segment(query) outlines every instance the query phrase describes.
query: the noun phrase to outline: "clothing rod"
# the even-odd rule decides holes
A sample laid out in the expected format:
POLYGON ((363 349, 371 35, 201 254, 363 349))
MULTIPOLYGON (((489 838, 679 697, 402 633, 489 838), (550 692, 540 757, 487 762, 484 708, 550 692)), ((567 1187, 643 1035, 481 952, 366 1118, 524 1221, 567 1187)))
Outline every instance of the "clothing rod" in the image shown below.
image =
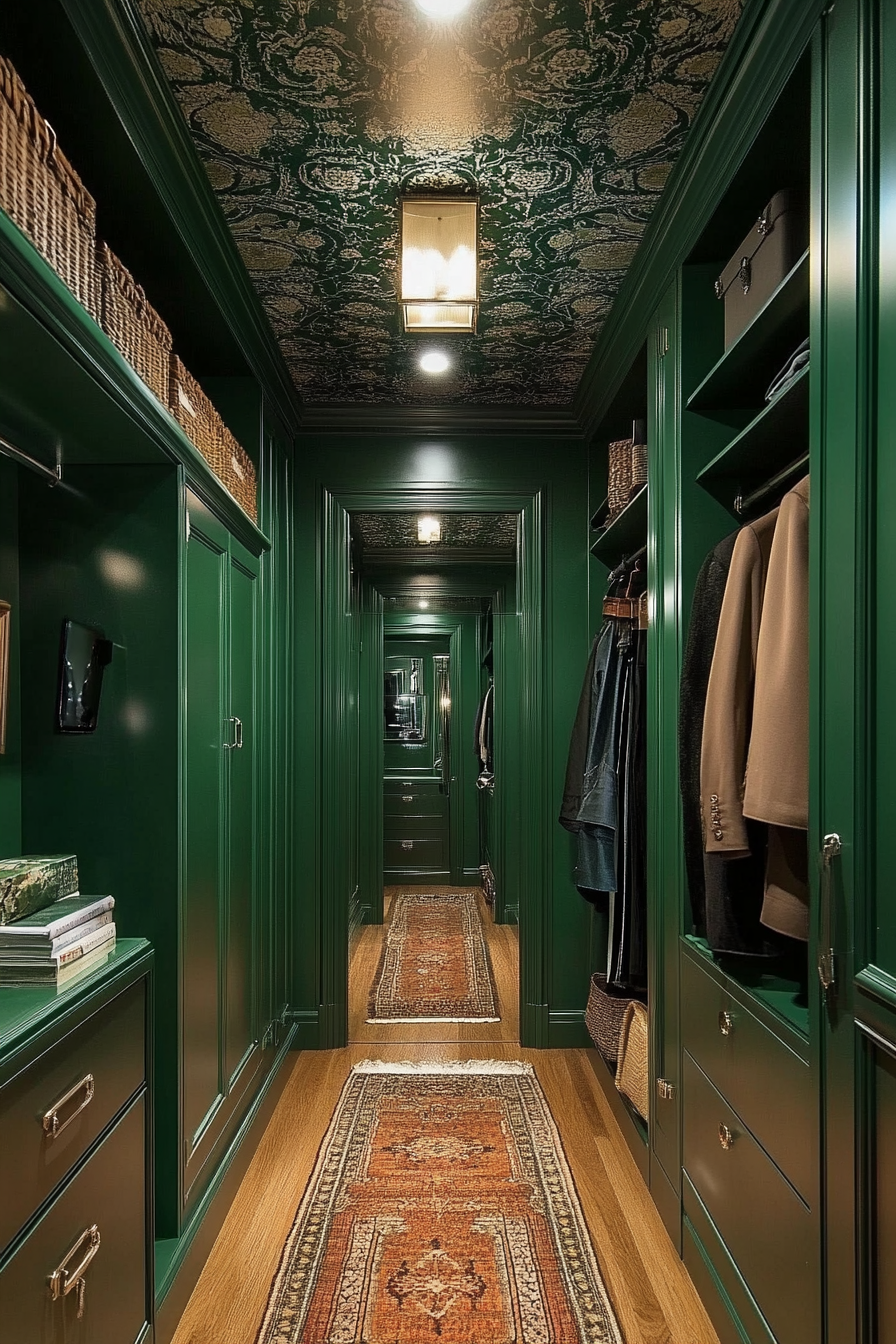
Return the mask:
POLYGON ((804 471, 809 465, 810 457, 808 452, 774 475, 769 481, 746 496, 738 494, 734 501, 734 510, 739 515, 746 513, 758 502, 773 494, 794 475, 804 471))
POLYGON ((61 464, 57 463, 56 469, 52 469, 10 443, 4 438, 0 436, 0 452, 48 479, 48 483, 52 487, 60 483, 62 479, 61 464))
POLYGON ((608 577, 608 588, 612 588, 615 584, 619 582, 629 574, 632 568, 642 557, 646 555, 647 547, 646 542, 638 551, 627 557, 624 557, 620 563, 611 573, 608 577))

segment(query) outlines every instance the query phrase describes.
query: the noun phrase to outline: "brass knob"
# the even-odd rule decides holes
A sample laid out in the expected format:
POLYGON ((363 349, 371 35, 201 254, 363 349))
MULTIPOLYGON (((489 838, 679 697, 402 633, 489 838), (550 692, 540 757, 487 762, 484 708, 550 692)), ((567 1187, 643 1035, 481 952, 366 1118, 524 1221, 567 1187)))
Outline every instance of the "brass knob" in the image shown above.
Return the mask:
POLYGON ((729 1127, 723 1123, 720 1123, 718 1131, 719 1141, 721 1146, 725 1151, 730 1150, 733 1145, 735 1136, 729 1127))
POLYGON ((718 1016, 718 1021, 719 1029, 722 1035, 727 1036, 731 1035, 734 1025, 734 1019, 732 1014, 727 1011, 721 1011, 718 1016))

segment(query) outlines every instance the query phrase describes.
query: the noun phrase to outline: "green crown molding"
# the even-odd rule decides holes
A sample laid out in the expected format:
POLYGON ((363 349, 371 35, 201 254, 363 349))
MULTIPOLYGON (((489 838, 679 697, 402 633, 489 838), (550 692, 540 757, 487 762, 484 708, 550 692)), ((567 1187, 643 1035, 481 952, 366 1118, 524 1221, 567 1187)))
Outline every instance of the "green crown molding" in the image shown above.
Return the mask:
POLYGON ((194 147, 182 113, 166 79, 136 6, 129 0, 62 0, 63 7, 113 106, 200 275, 214 297, 247 362, 284 425, 294 433, 301 417, 301 402, 255 290, 194 147))
POLYGON ((582 425, 571 409, 516 406, 376 406, 356 405, 331 407, 305 407, 302 419, 302 431, 314 435, 355 433, 393 435, 398 434, 532 434, 579 440, 583 437, 582 425))
POLYGON ((643 342, 660 298, 713 213, 720 194, 752 144, 768 112, 806 48, 828 0, 747 0, 737 28, 697 113, 696 118, 618 294, 575 395, 574 411, 583 434, 592 436, 643 342))

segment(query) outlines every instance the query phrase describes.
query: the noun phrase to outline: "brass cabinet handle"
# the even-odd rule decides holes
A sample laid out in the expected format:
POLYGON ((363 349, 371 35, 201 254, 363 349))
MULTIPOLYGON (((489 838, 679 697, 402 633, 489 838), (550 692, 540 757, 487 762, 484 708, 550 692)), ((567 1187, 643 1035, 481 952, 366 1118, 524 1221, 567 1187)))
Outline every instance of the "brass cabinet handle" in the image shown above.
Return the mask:
POLYGON ((663 1100, 673 1100, 675 1093, 675 1088, 673 1083, 663 1078, 657 1078, 656 1083, 658 1097, 663 1100))
POLYGON ((79 1318, 83 1313, 84 1275, 99 1249, 101 1241, 98 1225, 94 1224, 82 1233, 60 1264, 48 1278, 48 1284, 53 1301, 66 1296, 75 1289, 79 1289, 79 1318), (68 1269, 70 1261, 83 1252, 82 1258, 74 1269, 68 1269))
POLYGON ((730 1036, 733 1030, 734 1024, 734 1020, 733 1015, 729 1012, 724 1010, 719 1012, 718 1019, 718 1024, 720 1032, 723 1036, 730 1036))
POLYGON ((54 1139, 68 1127, 74 1120, 92 1102, 95 1092, 95 1082, 92 1074, 88 1073, 61 1097, 54 1104, 42 1117, 42 1127, 45 1134, 54 1139), (80 1103, 65 1120, 60 1121, 59 1113, 80 1091, 84 1094, 80 1103))
POLYGON ((233 750, 243 749, 243 725, 241 719, 236 716, 230 716, 227 721, 233 725, 233 740, 223 744, 224 749, 233 750))
POLYGON ((842 853, 842 844, 840 836, 836 833, 830 833, 824 836, 822 848, 822 868, 820 890, 821 902, 821 912, 817 959, 817 968, 819 980, 825 995, 829 995, 835 987, 835 956, 833 944, 832 879, 831 871, 834 858, 842 853))
POLYGON ((408 803, 413 801, 413 795, 402 795, 401 798, 402 802, 408 803))
POLYGON ((727 1151, 731 1149, 733 1145, 735 1137, 730 1128, 725 1123, 720 1123, 718 1131, 719 1142, 722 1148, 727 1151))
POLYGON ((401 846, 403 850, 412 850, 413 846, 413 841, 406 840, 401 842, 401 846))

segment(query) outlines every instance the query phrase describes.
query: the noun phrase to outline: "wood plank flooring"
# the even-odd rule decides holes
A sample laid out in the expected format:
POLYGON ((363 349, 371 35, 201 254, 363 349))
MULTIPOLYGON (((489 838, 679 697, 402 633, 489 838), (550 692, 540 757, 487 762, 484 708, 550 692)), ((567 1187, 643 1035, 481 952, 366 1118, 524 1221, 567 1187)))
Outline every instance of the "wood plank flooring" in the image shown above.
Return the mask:
MULTIPOLYGON (((508 1030, 507 1022, 477 1027, 446 1023, 443 1041, 415 1039, 413 1026, 367 1027, 364 1016, 370 977, 376 965, 373 931, 365 930, 353 951, 349 1010, 353 1034, 362 1036, 346 1049, 298 1054, 276 1108, 179 1325, 173 1344, 254 1344, 273 1275, 324 1134, 352 1064, 369 1057, 391 1060, 521 1058, 532 1062, 559 1129, 606 1284, 627 1344, 718 1344, 717 1338, 664 1228, 598 1084, 585 1050, 529 1051, 509 1039, 479 1034, 473 1040, 454 1033, 508 1030), (367 1034, 386 1030, 388 1039, 367 1034)), ((494 928, 487 915, 490 943, 504 949, 494 961, 502 1003, 516 1007, 513 931, 494 928)))
POLYGON ((384 900, 385 923, 381 926, 363 926, 356 936, 351 950, 349 970, 349 1011, 348 1038, 350 1043, 445 1042, 519 1041, 518 932, 516 926, 494 924, 491 912, 480 891, 478 901, 498 994, 499 1023, 472 1023, 370 1024, 366 1023, 368 996, 379 962, 384 933, 396 895, 417 892, 451 893, 469 891, 473 888, 439 885, 393 886, 385 887, 384 900))

